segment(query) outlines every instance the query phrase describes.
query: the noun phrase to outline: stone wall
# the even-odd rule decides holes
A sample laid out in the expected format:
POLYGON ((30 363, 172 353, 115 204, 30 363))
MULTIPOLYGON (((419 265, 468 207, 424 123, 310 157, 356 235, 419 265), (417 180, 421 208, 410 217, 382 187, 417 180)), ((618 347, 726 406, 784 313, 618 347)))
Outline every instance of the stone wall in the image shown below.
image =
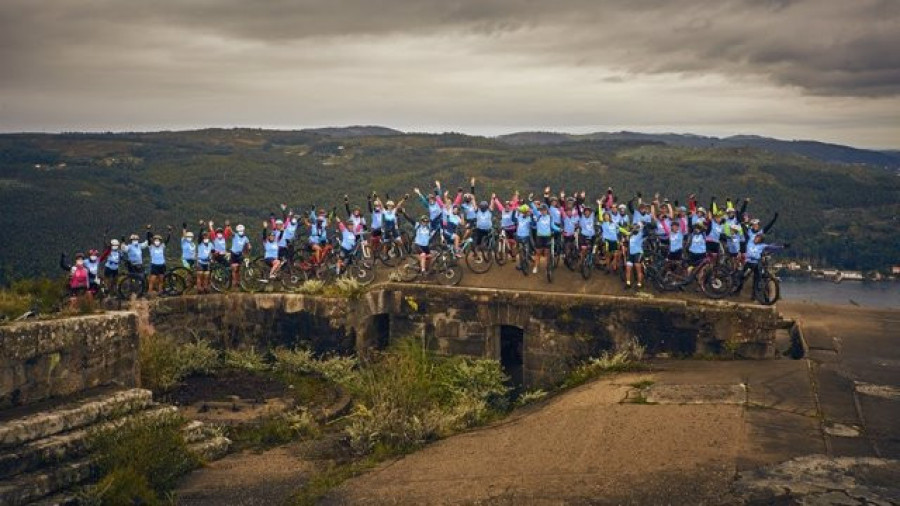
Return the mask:
POLYGON ((778 317, 775 308, 735 303, 586 295, 410 285, 389 285, 364 295, 354 315, 360 347, 369 346, 374 340, 366 319, 378 314, 389 314, 391 337, 409 335, 421 337, 433 351, 449 355, 461 354, 499 359, 501 355, 501 330, 504 325, 521 329, 523 334, 524 384, 530 387, 546 386, 562 379, 576 362, 608 350, 615 350, 634 340, 646 347, 648 354, 673 356, 726 355, 741 358, 770 358, 774 356, 774 338, 778 317))
POLYGON ((182 341, 205 339, 220 349, 242 349, 252 347, 261 350, 282 346, 292 348, 302 344, 320 352, 352 353, 355 349, 356 333, 348 321, 348 299, 317 297, 298 294, 237 294, 190 296, 141 301, 132 307, 142 318, 141 334, 163 333, 182 341))
POLYGON ((112 384, 135 386, 138 372, 139 346, 136 314, 123 312, 110 313, 51 320, 21 322, 0 326, 0 409, 29 404, 53 397, 65 397, 93 387, 112 384))

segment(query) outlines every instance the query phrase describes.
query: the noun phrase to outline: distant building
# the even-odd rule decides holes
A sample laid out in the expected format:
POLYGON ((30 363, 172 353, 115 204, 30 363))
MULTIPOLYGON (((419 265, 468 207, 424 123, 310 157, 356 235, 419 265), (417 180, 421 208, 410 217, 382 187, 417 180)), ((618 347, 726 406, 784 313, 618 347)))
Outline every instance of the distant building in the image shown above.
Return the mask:
POLYGON ((896 265, 892 267, 891 273, 895 275, 900 275, 900 265, 896 265))

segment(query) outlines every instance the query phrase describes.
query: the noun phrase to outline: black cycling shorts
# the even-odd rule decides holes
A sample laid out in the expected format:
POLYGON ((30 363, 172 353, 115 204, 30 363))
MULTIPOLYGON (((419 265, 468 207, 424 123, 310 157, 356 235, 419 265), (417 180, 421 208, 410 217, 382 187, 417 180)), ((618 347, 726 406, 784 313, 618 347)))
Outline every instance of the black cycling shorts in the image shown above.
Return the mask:
POLYGON ((272 267, 273 267, 274 263, 275 263, 276 259, 270 258, 265 258, 264 261, 267 266, 272 267))
POLYGON ((719 244, 720 243, 716 242, 707 241, 706 244, 706 249, 707 253, 718 253, 719 251, 719 244))
POLYGON ((590 246, 593 244, 594 238, 583 235, 579 235, 579 247, 583 247, 582 248, 590 246))
POLYGON ((535 243, 537 249, 549 249, 551 237, 547 236, 537 236, 535 243))
POLYGON ((197 270, 200 272, 209 272, 210 270, 210 265, 211 264, 207 263, 198 262, 197 266, 197 270))
POLYGON ((166 271, 166 265, 164 264, 159 265, 155 264, 151 264, 150 269, 150 274, 153 275, 165 275, 166 271))
POLYGON ((680 250, 678 251, 670 251, 667 256, 667 259, 671 261, 680 261, 682 258, 682 251, 680 250))
POLYGON ((417 253, 422 254, 429 255, 430 253, 430 247, 428 246, 424 246, 416 245, 417 253))
POLYGON ((244 262, 243 261, 243 254, 241 253, 234 253, 232 252, 230 260, 230 264, 233 265, 239 265, 244 262))
POLYGON ((703 261, 706 257, 706 253, 695 253, 691 252, 689 255, 691 264, 696 265, 703 261))
POLYGON ((642 258, 642 253, 638 253, 636 254, 629 254, 628 259, 628 263, 632 265, 636 265, 640 263, 642 258))
POLYGON ((604 240, 606 247, 607 251, 611 253, 615 253, 619 248, 618 241, 604 240))
POLYGON ((104 277, 107 278, 113 278, 117 277, 118 273, 118 269, 113 269, 106 267, 104 269, 104 277))

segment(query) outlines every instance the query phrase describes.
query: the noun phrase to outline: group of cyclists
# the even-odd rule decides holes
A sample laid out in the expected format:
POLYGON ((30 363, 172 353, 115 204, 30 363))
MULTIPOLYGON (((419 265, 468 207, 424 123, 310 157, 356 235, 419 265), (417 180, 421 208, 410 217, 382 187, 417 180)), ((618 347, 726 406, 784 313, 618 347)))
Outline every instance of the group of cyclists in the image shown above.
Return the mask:
POLYGON ((610 188, 592 203, 584 191, 569 194, 545 188, 542 194, 523 196, 517 191, 506 199, 476 192, 476 179, 470 178, 468 192, 460 186, 453 194, 436 181, 433 190, 424 193, 418 188, 394 201, 386 194, 383 201, 375 191, 367 196, 365 208, 351 205, 349 197, 344 195, 344 217, 339 216, 337 208, 312 207, 298 213, 284 204, 262 222, 259 247, 252 240, 245 225, 199 220, 196 233, 183 222, 179 240, 180 266, 172 270, 166 267, 173 227, 157 232, 148 224, 144 235, 109 240, 104 249, 76 254, 73 266, 62 256, 59 265, 71 273, 69 288, 74 296, 95 294, 104 286, 121 288, 122 279, 127 277, 128 293, 161 294, 193 287, 198 294, 237 288, 252 289, 275 283, 289 289, 311 278, 331 279, 347 274, 364 283, 373 280, 376 261, 397 268, 399 279, 410 281, 436 274, 439 282, 456 285, 461 277, 460 259, 475 273, 484 273, 493 265, 514 261, 522 275, 536 274, 543 264, 548 280, 560 260, 587 279, 594 268, 620 274, 626 288, 642 288, 650 276, 658 289, 675 290, 695 281, 702 292, 717 297, 739 292, 745 278, 752 273, 755 299, 761 282, 766 282, 764 259, 769 253, 785 246, 769 243, 765 238, 777 219, 777 213, 765 224, 747 212, 751 199, 718 201, 712 196, 708 209, 700 206, 692 193, 683 205, 656 194, 646 202, 640 192, 625 200, 610 188), (145 271, 145 254, 149 259, 149 271, 145 271))

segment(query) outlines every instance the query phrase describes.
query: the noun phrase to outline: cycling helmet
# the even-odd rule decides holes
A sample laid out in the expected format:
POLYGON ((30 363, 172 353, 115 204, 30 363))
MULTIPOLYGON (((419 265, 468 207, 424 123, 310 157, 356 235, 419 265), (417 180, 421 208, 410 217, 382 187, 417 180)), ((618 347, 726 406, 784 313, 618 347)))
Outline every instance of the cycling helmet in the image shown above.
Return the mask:
POLYGON ((97 249, 91 249, 89 252, 89 256, 96 256, 99 254, 97 249))
POLYGON ((276 219, 275 222, 276 226, 279 225, 283 225, 284 223, 285 222, 281 219, 276 219))
POLYGON ((627 206, 624 204, 620 204, 616 207, 621 211, 623 211, 627 209, 627 206))
POLYGON ((114 248, 116 248, 120 246, 120 244, 118 240, 116 239, 112 239, 110 242, 110 246, 114 248))
POLYGON ((134 241, 139 240, 139 236, 136 234, 131 234, 129 239, 132 241, 134 241))
POLYGON ((194 237, 194 233, 189 231, 185 233, 185 238, 189 239, 193 239, 194 237))
POLYGON ((736 212, 734 208, 730 206, 726 208, 726 213, 734 213, 736 212))
POLYGON ((423 223, 427 223, 429 220, 428 216, 423 214, 419 217, 419 221, 423 223))
POLYGON ((268 236, 269 238, 274 239, 276 236, 277 235, 275 231, 273 230, 271 231, 269 231, 268 236))
POLYGON ((741 231, 741 226, 737 224, 732 224, 731 227, 732 231, 739 232, 741 231))
POLYGON ((546 203, 542 203, 540 207, 541 210, 548 210, 548 205, 546 203))
POLYGON ((389 200, 385 203, 386 207, 390 208, 394 207, 395 204, 393 200, 389 200))
POLYGON ((85 255, 81 252, 77 252, 74 257, 77 261, 79 259, 83 260, 85 255))
POLYGON ((706 208, 700 207, 697 208, 697 213, 700 213, 705 214, 706 210, 704 209, 706 208))
POLYGON ((758 225, 760 222, 760 220, 756 218, 752 219, 750 221, 751 226, 752 225, 758 225))
POLYGON ((153 235, 152 240, 155 241, 161 241, 162 239, 162 237, 161 236, 157 234, 158 235, 153 235))
POLYGON ((680 212, 685 213, 687 210, 685 206, 680 206, 676 209, 680 212))
POLYGON ((238 234, 242 234, 245 232, 245 228, 243 224, 238 224, 235 229, 235 230, 238 234))
POLYGON ((489 205, 487 201, 481 201, 479 204, 479 208, 483 211, 488 209, 489 205))
POLYGON ((529 207, 528 206, 523 204, 518 209, 519 212, 525 214, 523 213, 527 213, 529 211, 529 207))

